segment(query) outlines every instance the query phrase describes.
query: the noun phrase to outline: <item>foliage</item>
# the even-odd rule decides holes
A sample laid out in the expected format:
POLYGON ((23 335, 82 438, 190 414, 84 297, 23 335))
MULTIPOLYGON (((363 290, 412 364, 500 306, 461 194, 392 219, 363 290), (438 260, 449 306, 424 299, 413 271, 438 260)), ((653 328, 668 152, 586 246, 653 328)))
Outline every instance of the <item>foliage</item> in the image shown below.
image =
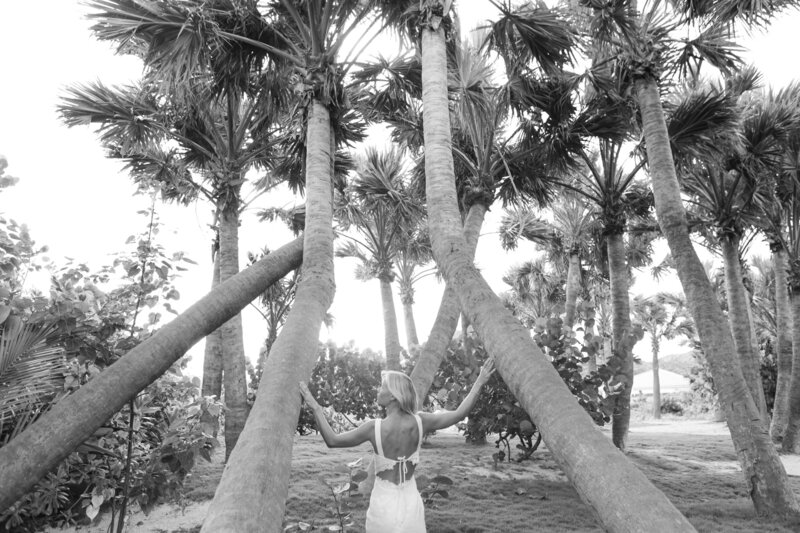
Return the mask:
MULTIPOLYGON (((160 500, 179 496, 182 483, 198 457, 209 460, 218 442, 211 436, 215 430, 205 419, 217 421, 222 409, 221 404, 209 398, 200 397, 199 380, 181 376, 181 367, 187 363, 183 360, 172 367, 170 371, 143 391, 135 400, 133 416, 135 435, 131 460, 131 479, 128 494, 146 512, 160 500)), ((0 522, 8 529, 23 531, 31 530, 45 523, 58 526, 94 519, 102 509, 115 507, 123 496, 125 456, 128 445, 127 423, 131 412, 127 407, 116 414, 87 441, 72 453, 31 492, 0 516, 0 522)))
MULTIPOLYGON (((583 375, 582 366, 589 358, 577 342, 576 334, 563 326, 560 318, 538 318, 534 324, 534 339, 552 363, 581 406, 585 409, 597 424, 601 425, 610 420, 613 407, 613 397, 619 389, 610 383, 620 362, 615 358, 594 372, 583 375)), ((498 374, 496 372, 483 387, 475 407, 469 416, 468 422, 459 426, 469 442, 482 442, 489 433, 519 437, 522 456, 529 456, 538 432, 534 424, 498 374)), ((464 399, 477 376, 480 365, 488 357, 479 339, 473 338, 476 348, 471 354, 466 354, 461 343, 451 346, 446 357, 434 379, 429 399, 444 408, 453 409, 464 399)))
MULTIPOLYGON (((356 420, 379 417, 379 408, 377 404, 377 391, 380 386, 382 365, 379 359, 368 357, 368 352, 359 352, 352 344, 340 347, 330 344, 321 344, 319 358, 312 372, 308 385, 309 389, 321 405, 328 406, 343 418, 339 420, 332 420, 333 429, 350 429, 354 424, 350 417, 356 420)), ((301 412, 297 428, 298 433, 305 435, 317 429, 313 415, 307 408, 301 412)))

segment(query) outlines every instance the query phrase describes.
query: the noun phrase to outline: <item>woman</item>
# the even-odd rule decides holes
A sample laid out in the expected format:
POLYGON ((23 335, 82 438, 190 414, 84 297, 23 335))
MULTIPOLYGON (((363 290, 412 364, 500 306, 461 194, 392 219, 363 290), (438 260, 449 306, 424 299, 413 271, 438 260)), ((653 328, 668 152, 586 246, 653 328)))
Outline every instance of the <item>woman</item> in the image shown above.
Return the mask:
POLYGON ((448 427, 465 418, 473 407, 481 389, 495 369, 491 358, 482 368, 470 392, 455 411, 432 413, 417 412, 416 393, 411 379, 401 372, 391 371, 382 372, 382 382, 377 397, 378 404, 386 410, 384 419, 369 420, 356 429, 339 434, 334 432, 325 417, 323 410, 304 383, 300 383, 301 396, 312 410, 320 433, 328 447, 353 447, 369 441, 374 449, 375 480, 366 517, 366 533, 425 533, 424 508, 413 474, 419 462, 419 450, 424 434, 448 427))

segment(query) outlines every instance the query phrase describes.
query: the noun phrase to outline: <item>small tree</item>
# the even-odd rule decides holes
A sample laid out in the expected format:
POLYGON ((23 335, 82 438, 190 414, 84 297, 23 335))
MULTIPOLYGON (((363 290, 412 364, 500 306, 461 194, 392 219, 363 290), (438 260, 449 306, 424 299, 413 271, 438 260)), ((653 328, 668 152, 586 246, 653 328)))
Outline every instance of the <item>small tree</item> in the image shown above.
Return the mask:
POLYGON ((654 418, 659 419, 661 414, 661 402, 659 368, 659 357, 661 338, 672 339, 678 336, 685 336, 690 339, 695 335, 694 323, 688 315, 683 296, 674 294, 661 293, 648 297, 638 295, 633 299, 631 307, 635 324, 639 325, 650 335, 652 355, 654 418))

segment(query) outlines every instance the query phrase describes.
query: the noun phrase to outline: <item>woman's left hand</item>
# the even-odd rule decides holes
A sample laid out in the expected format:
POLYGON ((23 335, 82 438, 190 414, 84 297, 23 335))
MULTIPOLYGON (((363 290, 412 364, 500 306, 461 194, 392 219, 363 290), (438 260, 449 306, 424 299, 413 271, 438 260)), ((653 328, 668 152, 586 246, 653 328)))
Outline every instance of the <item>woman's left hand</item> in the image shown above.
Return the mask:
POLYGON ((301 395, 306 404, 313 409, 320 406, 308 388, 306 383, 301 381, 299 385, 301 395))

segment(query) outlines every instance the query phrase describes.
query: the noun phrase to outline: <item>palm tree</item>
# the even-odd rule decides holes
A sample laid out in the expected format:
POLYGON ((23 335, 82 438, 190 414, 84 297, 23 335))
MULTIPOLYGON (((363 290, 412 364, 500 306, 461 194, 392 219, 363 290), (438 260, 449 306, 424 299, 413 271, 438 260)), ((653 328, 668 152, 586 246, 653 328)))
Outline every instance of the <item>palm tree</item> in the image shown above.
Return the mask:
POLYGON ((0 486, 0 508, 7 508, 32 489, 36 482, 48 473, 141 391, 163 374, 199 340, 236 314, 273 283, 301 265, 303 252, 303 239, 296 239, 220 285, 150 337, 130 351, 74 393, 62 399, 33 424, 0 449, 0 475, 4 481, 0 486), (58 439, 51 438, 55 434, 59 435, 58 439))
MULTIPOLYGON (((455 290, 464 311, 496 362, 499 372, 520 403, 541 430, 547 443, 582 496, 593 506, 604 528, 621 531, 642 530, 694 530, 676 508, 609 442, 597 432, 590 418, 577 404, 558 374, 530 337, 529 333, 506 309, 473 266, 461 228, 456 192, 447 93, 446 32, 449 12, 441 10, 446 6, 437 1, 421 3, 421 39, 426 188, 429 211, 429 224, 434 255, 448 282, 455 290), (590 449, 596 467, 589 469, 579 467, 587 458, 590 449), (624 483, 609 485, 615 479, 625 479, 624 483), (637 511, 648 508, 647 514, 637 511)), ((527 37, 550 27, 520 24, 520 20, 509 16, 503 19, 508 28, 519 27, 527 37)), ((522 31, 515 30, 507 34, 516 39, 522 31)), ((553 47, 544 47, 533 50, 546 50, 553 53, 553 47)), ((548 43, 545 39, 537 39, 538 44, 548 43)))
POLYGON ((500 235, 504 247, 512 250, 515 246, 519 237, 544 245, 550 260, 561 268, 566 261, 565 311, 564 326, 572 328, 575 322, 577 301, 581 283, 581 261, 587 257, 594 235, 599 226, 595 212, 580 198, 572 194, 565 194, 562 199, 551 206, 553 220, 552 224, 539 219, 533 211, 527 208, 515 211, 507 211, 501 222, 500 235))
POLYGON ((635 323, 639 325, 650 335, 651 341, 653 381, 653 417, 659 419, 661 415, 661 402, 659 372, 659 361, 661 338, 672 339, 678 336, 694 337, 694 324, 687 316, 684 299, 681 295, 661 293, 648 297, 638 295, 633 299, 631 307, 635 323))
POLYGON ((359 232, 357 237, 344 234, 351 241, 337 249, 336 255, 340 257, 353 257, 359 259, 365 270, 367 279, 374 278, 379 279, 383 306, 385 341, 385 354, 388 370, 400 370, 400 343, 392 289, 391 285, 395 278, 394 265, 404 235, 408 234, 418 223, 422 215, 420 203, 406 182, 404 164, 404 153, 394 149, 382 152, 374 148, 368 148, 364 157, 360 162, 356 177, 345 190, 342 199, 343 205, 336 210, 344 230, 352 226, 359 232))
MULTIPOLYGON (((640 111, 657 217, 663 234, 666 238, 707 358, 720 394, 734 445, 737 449, 748 490, 759 514, 796 514, 800 509, 788 483, 786 473, 775 451, 737 360, 731 357, 735 349, 730 329, 691 241, 659 89, 659 76, 664 68, 670 66, 656 60, 656 47, 665 52, 673 50, 668 47, 669 32, 657 24, 664 19, 654 10, 638 19, 634 8, 619 8, 613 3, 602 6, 593 3, 595 37, 604 42, 622 42, 624 48, 617 57, 624 60, 634 81, 636 100, 640 111)), ((724 29, 719 26, 731 21, 734 16, 768 18, 774 8, 772 4, 725 1, 681 3, 704 30, 697 39, 684 41, 684 54, 671 53, 685 60, 676 69, 696 72, 702 60, 728 71, 734 62, 724 29)))
MULTIPOLYGON (((223 72, 198 72, 192 83, 194 88, 182 95, 183 103, 172 96, 163 99, 152 79, 159 77, 158 64, 150 66, 142 85, 112 90, 99 83, 70 88, 59 109, 68 125, 100 123, 103 144, 115 148, 116 156, 129 160, 136 178, 152 168, 152 150, 147 144, 171 141, 182 147, 177 170, 164 176, 168 190, 175 197, 182 190, 175 186, 176 178, 188 189, 178 200, 187 201, 200 193, 213 203, 218 221, 214 273, 222 282, 239 271, 238 229, 240 212, 245 205, 241 198, 242 185, 248 170, 267 166, 273 134, 269 124, 278 117, 274 103, 282 98, 283 87, 263 81, 275 75, 246 63, 241 67, 252 71, 243 73, 232 68, 223 72), (209 186, 208 190, 195 183, 187 173, 189 167, 201 173, 209 186)), ((214 359, 218 350, 221 355, 226 411, 225 438, 227 455, 233 449, 247 417, 245 358, 241 317, 237 316, 223 326, 212 338, 207 349, 209 378, 205 387, 210 394, 220 395, 218 364, 214 359)), ((108 29, 121 14, 110 7, 108 12, 93 14, 100 37, 109 36, 108 29)), ((212 61, 236 63, 236 52, 209 52, 214 44, 204 41, 203 53, 212 53, 212 61)), ((160 52, 152 47, 143 47, 146 57, 154 57, 160 52)))
POLYGON ((413 310, 415 290, 414 285, 423 278, 435 273, 435 268, 419 268, 429 264, 432 260, 429 237, 422 226, 413 231, 408 233, 402 239, 397 251, 394 263, 394 271, 399 287, 399 293, 404 312, 404 321, 406 333, 407 348, 411 350, 412 346, 419 346, 419 342, 413 310))

